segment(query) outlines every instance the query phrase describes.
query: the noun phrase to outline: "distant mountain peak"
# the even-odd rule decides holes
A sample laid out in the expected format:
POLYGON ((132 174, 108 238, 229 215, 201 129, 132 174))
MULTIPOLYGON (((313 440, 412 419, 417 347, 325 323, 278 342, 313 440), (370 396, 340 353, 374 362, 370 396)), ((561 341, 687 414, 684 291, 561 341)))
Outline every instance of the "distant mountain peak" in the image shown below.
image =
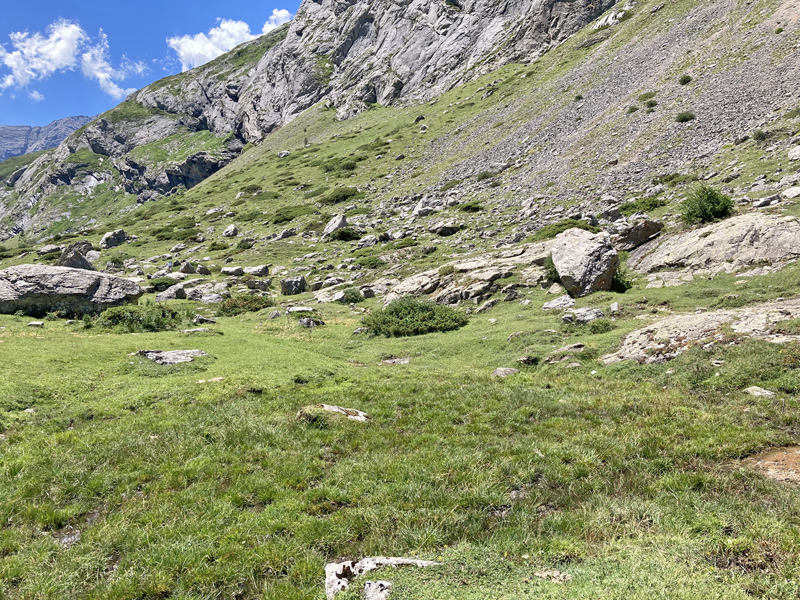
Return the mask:
POLYGON ((76 130, 90 122, 94 117, 82 116, 73 116, 53 121, 49 125, 41 127, 21 126, 0 126, 0 162, 18 156, 56 147, 76 130))

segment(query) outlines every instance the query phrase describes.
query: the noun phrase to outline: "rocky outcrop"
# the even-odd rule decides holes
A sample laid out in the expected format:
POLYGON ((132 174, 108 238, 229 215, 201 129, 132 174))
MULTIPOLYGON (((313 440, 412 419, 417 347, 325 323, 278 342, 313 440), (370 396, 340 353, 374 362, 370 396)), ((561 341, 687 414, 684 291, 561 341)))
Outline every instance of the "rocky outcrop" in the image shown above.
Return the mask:
POLYGON ((52 312, 59 312, 77 316, 101 312, 110 307, 137 301, 143 292, 139 285, 131 281, 106 274, 77 269, 39 265, 19 265, 0 272, 0 313, 11 314, 21 311, 29 316, 40 317, 52 312))
POLYGON ((609 235, 604 232, 595 234, 581 229, 573 228, 558 235, 552 249, 552 259, 562 284, 572 297, 579 297, 603 290, 610 290, 619 262, 617 251, 612 247, 609 235))
POLYGON ((647 273, 676 268, 689 268, 694 271, 703 270, 710 272, 735 272, 752 265, 768 263, 779 265, 800 256, 800 222, 795 217, 753 212, 708 225, 695 230, 655 240, 638 248, 631 253, 628 263, 629 267, 638 272, 647 273))
POLYGON ((347 589, 356 577, 384 567, 398 568, 407 566, 426 567, 436 566, 441 563, 407 558, 391 557, 370 557, 357 562, 347 561, 340 563, 331 563, 325 566, 325 588, 327 600, 332 600, 338 593, 347 589))
POLYGON ((0 126, 0 162, 18 156, 53 148, 57 146, 76 130, 90 122, 93 118, 85 116, 69 117, 54 121, 48 125, 43 127, 15 126, 0 126))
POLYGON ((286 278, 280 281, 281 291, 282 295, 296 295, 304 293, 306 289, 306 279, 302 276, 298 276, 296 277, 292 277, 286 278))
POLYGON ((800 318, 800 300, 795 299, 786 301, 777 301, 745 308, 668 317, 625 336, 619 351, 603 358, 607 365, 626 360, 635 360, 642 363, 654 363, 663 362, 675 357, 698 344, 708 345, 729 343, 730 336, 721 330, 728 325, 734 333, 749 337, 754 337, 777 343, 796 342, 800 340, 800 336, 787 334, 781 330, 780 323, 787 320, 800 318))

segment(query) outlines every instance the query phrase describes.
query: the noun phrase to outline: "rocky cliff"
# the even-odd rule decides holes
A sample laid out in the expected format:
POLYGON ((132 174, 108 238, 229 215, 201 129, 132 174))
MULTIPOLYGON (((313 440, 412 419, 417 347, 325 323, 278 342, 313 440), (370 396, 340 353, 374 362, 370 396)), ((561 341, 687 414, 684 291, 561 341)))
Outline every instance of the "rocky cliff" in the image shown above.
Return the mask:
POLYGON ((29 228, 33 221, 46 221, 44 214, 32 219, 31 210, 42 203, 69 204, 76 196, 133 194, 141 202, 195 185, 234 159, 247 143, 257 142, 323 99, 343 118, 353 117, 371 105, 422 101, 511 61, 526 61, 536 58, 592 21, 614 4, 614 0, 485 0, 389 1, 304 0, 294 21, 198 69, 156 82, 129 97, 122 105, 104 114, 65 141, 59 148, 11 177, 15 190, 0 199, 0 215, 7 223, 0 231, 0 239, 29 228))
POLYGON ((90 122, 93 118, 85 116, 76 116, 57 120, 44 127, 14 126, 0 126, 0 162, 17 156, 48 149, 55 148, 76 130, 90 122))

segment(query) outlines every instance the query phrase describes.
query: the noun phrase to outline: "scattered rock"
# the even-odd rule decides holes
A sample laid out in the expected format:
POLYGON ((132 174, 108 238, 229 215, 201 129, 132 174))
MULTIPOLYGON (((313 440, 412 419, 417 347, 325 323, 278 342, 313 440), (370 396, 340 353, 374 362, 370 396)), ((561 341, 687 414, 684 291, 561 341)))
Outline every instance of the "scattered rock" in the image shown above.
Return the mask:
POLYGON ((37 250, 37 253, 40 257, 45 255, 63 251, 62 250, 61 246, 49 244, 51 245, 46 245, 42 247, 37 250))
POLYGON ((535 572, 534 574, 537 578, 546 579, 554 582, 563 584, 568 582, 572 579, 571 575, 563 573, 553 570, 546 570, 548 571, 535 572))
POLYGON ((763 397, 770 398, 775 397, 776 394, 773 392, 757 386, 752 386, 745 389, 744 392, 750 395, 757 397, 763 397))
POLYGON ((42 322, 38 321, 28 322, 28 327, 41 328, 43 328, 45 324, 42 322))
POLYGON ((249 275, 257 277, 265 277, 269 275, 269 265, 258 265, 260 266, 249 267, 245 267, 243 270, 245 275, 249 275))
POLYGON ((453 235, 462 229, 462 225, 454 220, 442 220, 433 224, 429 227, 428 231, 437 235, 445 237, 453 235))
POLYGON ((303 408, 298 412, 297 417, 302 420, 307 420, 313 413, 315 409, 321 410, 332 413, 344 415, 347 419, 362 422, 367 422, 371 419, 367 414, 362 411, 356 409, 346 408, 339 406, 324 404, 319 404, 315 405, 309 406, 303 408))
POLYGON ((800 160, 800 146, 798 146, 789 151, 788 156, 789 160, 792 161, 796 160, 800 160))
POLYGON ((323 231, 322 237, 326 238, 330 236, 338 230, 346 228, 348 224, 345 214, 337 214, 332 217, 327 224, 323 231))
POLYGON ((237 236, 238 234, 238 229, 235 224, 230 224, 223 232, 223 236, 228 238, 232 238, 237 236))
POLYGON ((229 276, 234 276, 238 277, 244 275, 244 269, 240 266, 235 266, 231 267, 223 267, 220 272, 222 275, 229 276))
POLYGON ((140 350, 130 356, 142 356, 160 365, 172 365, 191 362, 198 357, 207 356, 207 353, 200 350, 179 350, 169 351, 147 350, 140 350))
POLYGON ((612 238, 614 246, 618 251, 629 251, 649 241, 661 233, 664 226, 660 222, 648 219, 642 219, 621 230, 612 238))
POLYGON ((296 295, 304 293, 306 289, 306 279, 302 276, 298 276, 294 277, 291 277, 281 280, 280 284, 281 286, 281 293, 284 295, 296 295))
POLYGON ((92 314, 100 312, 110 307, 137 301, 144 292, 139 285, 129 280, 102 273, 78 269, 40 265, 18 265, 0 272, 0 314, 13 314, 20 310, 25 314, 36 317, 52 312, 58 312, 74 315, 92 314))
POLYGON ((562 322, 579 325, 585 325, 597 319, 605 317, 604 313, 600 309, 586 308, 581 308, 577 309, 568 309, 562 317, 562 322))
POLYGON ((216 320, 212 318, 205 317, 199 314, 194 316, 193 321, 194 324, 216 324, 216 320))
POLYGON ((382 361, 383 364, 390 365, 405 365, 410 363, 410 358, 405 357, 398 358, 394 357, 382 361))
POLYGON ((88 242, 77 242, 70 245, 63 251, 56 266, 79 269, 91 271, 95 270, 94 267, 87 257, 88 252, 93 252, 92 244, 88 242))
POLYGON ((564 295, 552 301, 548 302, 543 305, 543 310, 554 310, 571 308, 575 304, 575 300, 569 295, 564 295))
POLYGON ((325 323, 320 319, 311 318, 307 317, 308 318, 303 318, 299 319, 299 323, 302 327, 310 329, 315 327, 324 325, 325 323))
POLYGON ((519 373, 520 371, 519 369, 511 368, 498 368, 493 372, 492 377, 503 378, 511 376, 519 373))
POLYGON ((99 244, 101 249, 109 249, 114 248, 126 242, 128 237, 124 230, 120 229, 105 234, 102 238, 99 244))
POLYGON ((800 197, 800 186, 796 186, 798 187, 793 187, 785 190, 780 194, 782 198, 788 200, 792 200, 800 197))
POLYGON ((331 563, 325 566, 325 588, 327 600, 332 600, 338 593, 347 589, 356 577, 387 566, 395 568, 406 566, 426 567, 437 566, 441 563, 407 558, 391 557, 370 557, 357 562, 349 561, 338 563, 331 563))
POLYGON ((286 312, 290 315, 294 314, 305 313, 313 313, 318 311, 312 307, 302 306, 297 307, 289 307, 286 312))
POLYGON ((613 276, 616 272, 619 260, 617 252, 612 246, 609 235, 604 232, 596 234, 580 229, 574 228, 565 231, 558 235, 552 249, 553 263, 560 277, 561 283, 573 297, 585 296, 596 291, 611 289, 613 276))

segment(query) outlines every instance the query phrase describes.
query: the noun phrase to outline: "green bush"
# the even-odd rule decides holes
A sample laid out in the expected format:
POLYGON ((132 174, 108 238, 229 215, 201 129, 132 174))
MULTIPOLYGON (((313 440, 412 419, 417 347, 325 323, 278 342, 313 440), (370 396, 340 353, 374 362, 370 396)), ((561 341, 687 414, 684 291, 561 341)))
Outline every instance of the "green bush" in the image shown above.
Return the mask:
POLYGON ((208 248, 209 252, 223 251, 228 249, 229 245, 221 242, 215 241, 210 244, 208 248))
POLYGON ((633 287, 633 279, 630 275, 626 267, 620 264, 612 279, 612 291, 619 293, 624 293, 633 287))
POLYGON ((696 224, 712 222, 725 218, 731 215, 733 208, 733 201, 727 196, 706 185, 700 185, 687 196, 682 205, 682 220, 688 224, 696 224))
POLYGON ((496 173, 491 171, 481 171, 476 177, 476 181, 480 182, 486 180, 496 177, 496 173))
POLYGON ((353 187, 340 187, 332 190, 327 195, 320 199, 321 204, 326 205, 331 205, 340 203, 351 199, 363 197, 363 193, 358 191, 358 189, 353 187))
POLYGON ((168 288, 178 283, 178 280, 168 277, 153 278, 146 283, 154 287, 157 292, 162 292, 168 288))
POLYGON ((584 98, 581 94, 577 94, 573 99, 573 102, 578 102, 584 99, 584 98))
POLYGON ((438 273, 440 277, 445 277, 451 275, 455 272, 455 267, 452 265, 444 265, 438 269, 438 273))
POLYGON ((591 334, 599 334, 609 332, 616 328, 616 324, 609 319, 605 318, 601 318, 590 322, 589 325, 589 330, 591 334))
POLYGON ((345 227, 334 232, 329 236, 330 240, 337 241, 352 241, 360 239, 360 235, 353 229, 348 227, 345 227))
POLYGON ((386 263, 376 256, 364 256, 356 260, 356 264, 368 269, 378 269, 386 267, 386 263))
POLYGON ((654 196, 649 197, 644 197, 634 201, 624 203, 618 207, 621 214, 628 216, 638 212, 648 212, 664 206, 668 203, 664 200, 654 196))
POLYGON ((450 180, 445 183, 442 186, 440 190, 441 192, 445 192, 456 187, 462 183, 464 181, 460 180, 450 180))
POLYGON ((483 210, 483 206, 481 205, 480 201, 476 200, 472 200, 465 203, 456 206, 457 210, 467 213, 475 213, 479 212, 483 210))
POLYGON ((760 142, 764 141, 768 138, 768 134, 764 131, 760 129, 758 129, 753 132, 752 137, 755 141, 760 142))
POLYGON ((690 111, 682 111, 676 115, 676 122, 680 123, 684 123, 689 122, 695 119, 696 117, 694 113, 690 111))
POLYGON ((183 317, 178 311, 162 305, 128 305, 108 309, 97 319, 96 324, 101 327, 125 329, 130 332, 153 332, 177 329, 183 321, 183 317))
POLYGON ((687 74, 683 74, 678 80, 680 85, 686 85, 692 81, 692 77, 687 74))
POLYGON ((631 114, 638 111, 639 109, 639 107, 634 105, 628 107, 626 112, 629 114, 631 114))
POLYGON ((344 304, 356 304, 364 301, 365 299, 361 292, 356 288, 351 287, 346 289, 343 291, 344 295, 338 302, 344 304))
POLYGON ((443 332, 458 329, 467 324, 468 318, 461 312, 452 308, 412 298, 402 298, 393 301, 385 309, 371 313, 363 319, 363 324, 376 334, 388 337, 401 337, 421 335, 433 332, 443 332))
POLYGON ((640 102, 646 102, 650 100, 656 96, 656 92, 648 92, 642 94, 638 96, 637 100, 640 102))
POLYGON ((396 241, 392 245, 392 249, 400 249, 412 247, 417 246, 418 242, 414 238, 410 237, 406 237, 396 241))
POLYGON ((271 218, 272 224, 281 224, 290 222, 299 217, 315 213, 317 209, 313 206, 301 205, 296 206, 288 206, 277 209, 271 218))
POLYGON ((573 219, 565 219, 558 222, 547 225, 532 235, 527 242, 537 242, 553 238, 562 232, 572 228, 577 228, 596 233, 600 232, 600 228, 590 225, 585 221, 573 219))
POLYGON ((217 311, 217 315, 222 317, 233 316, 248 312, 256 312, 266 308, 274 307, 275 303, 272 298, 265 296, 234 296, 227 299, 218 306, 217 311))
POLYGON ((555 266, 553 261, 552 254, 549 254, 545 260, 544 267, 545 274, 548 282, 556 283, 560 283, 560 276, 555 266))

